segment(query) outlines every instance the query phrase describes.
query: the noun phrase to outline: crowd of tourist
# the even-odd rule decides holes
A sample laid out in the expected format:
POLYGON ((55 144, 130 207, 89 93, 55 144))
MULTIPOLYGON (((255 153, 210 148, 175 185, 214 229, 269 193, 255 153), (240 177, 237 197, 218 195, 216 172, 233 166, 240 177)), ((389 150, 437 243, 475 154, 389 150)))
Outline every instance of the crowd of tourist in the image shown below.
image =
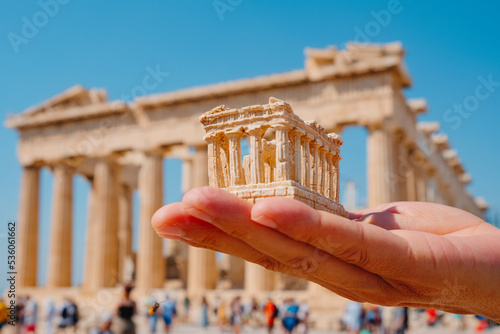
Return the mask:
MULTIPOLYGON (((308 333, 310 309, 306 301, 297 302, 292 298, 288 298, 279 303, 270 298, 260 301, 254 298, 244 302, 239 295, 227 300, 216 295, 209 303, 206 297, 191 301, 188 296, 178 299, 168 293, 159 298, 152 295, 145 298, 143 303, 137 304, 131 297, 132 286, 126 285, 123 290, 123 294, 109 314, 102 314, 99 323, 84 331, 93 334, 136 334, 136 314, 145 316, 149 333, 170 333, 173 326, 184 323, 197 323, 200 328, 216 326, 223 332, 242 333, 243 327, 255 328, 265 327, 268 333, 308 333), (192 304, 197 305, 196 311, 191 309, 192 304)), ((79 322, 79 310, 74 300, 67 298, 57 304, 50 298, 45 299, 42 306, 43 313, 39 311, 39 305, 35 300, 27 296, 19 298, 16 308, 16 326, 20 334, 31 333, 76 333, 79 322), (37 325, 43 323, 43 328, 37 325)), ((397 307, 386 308, 370 304, 362 304, 350 301, 346 306, 341 322, 342 330, 350 334, 404 334, 409 326, 409 308, 397 307)), ((433 310, 415 310, 429 327, 440 326, 445 313, 433 310)), ((479 332, 488 328, 494 324, 478 316, 474 330, 479 332)), ((5 304, 0 299, 0 333, 8 318, 5 304)), ((456 330, 467 330, 467 324, 463 316, 454 315, 456 330)))
MULTIPOLYGON (((238 334, 242 332, 243 326, 258 327, 266 326, 268 332, 272 333, 276 322, 280 321, 286 333, 292 333, 296 329, 301 333, 307 333, 307 320, 309 313, 309 308, 306 302, 298 304, 292 299, 287 299, 280 305, 276 305, 271 298, 263 302, 260 302, 253 298, 247 303, 243 303, 241 296, 237 296, 227 301, 217 296, 209 303, 206 297, 202 297, 199 303, 198 319, 191 319, 191 322, 197 322, 201 328, 205 328, 211 325, 219 328, 221 332, 231 332, 238 334)), ((185 296, 182 302, 184 307, 182 316, 178 314, 177 305, 177 301, 173 300, 167 295, 165 300, 161 302, 159 307, 154 308, 154 304, 159 303, 151 296, 146 298, 145 305, 150 311, 155 310, 147 314, 148 324, 150 333, 156 333, 159 327, 158 320, 162 318, 165 328, 164 332, 169 333, 173 323, 190 322, 190 311, 191 300, 185 296)))
MULTIPOLYGON (((405 307, 383 307, 367 303, 363 304, 352 301, 347 303, 342 319, 342 328, 349 334, 405 334, 409 328, 410 319, 409 308, 405 307)), ((472 324, 468 324, 464 315, 452 314, 432 309, 412 309, 414 314, 414 320, 417 319, 420 323, 420 327, 436 327, 452 329, 458 332, 462 332, 473 329, 477 333, 497 325, 496 323, 483 317, 475 316, 475 320, 472 324)))
MULTIPOLYGON (((79 320, 79 315, 78 308, 74 300, 68 297, 64 298, 60 304, 56 305, 52 298, 48 297, 44 300, 43 311, 43 315, 39 310, 39 306, 37 301, 29 296, 22 296, 18 298, 16 305, 16 316, 15 323, 18 333, 44 333, 49 334, 61 332, 67 333, 76 332, 77 327, 79 320), (43 316, 45 326, 41 329, 38 325, 43 316)), ((2 311, 5 308, 0 305, 2 311)), ((1 314, 0 318, 5 318, 1 314)))

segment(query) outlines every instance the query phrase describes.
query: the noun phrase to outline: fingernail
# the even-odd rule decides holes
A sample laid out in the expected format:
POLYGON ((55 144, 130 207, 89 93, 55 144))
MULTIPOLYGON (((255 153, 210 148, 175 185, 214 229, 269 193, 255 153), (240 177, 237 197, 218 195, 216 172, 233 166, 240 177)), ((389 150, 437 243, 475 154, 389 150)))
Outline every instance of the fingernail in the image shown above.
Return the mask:
POLYGON ((173 225, 165 225, 167 226, 162 226, 161 229, 160 229, 156 231, 159 236, 166 238, 177 238, 182 237, 184 233, 183 231, 180 227, 173 225))
POLYGON ((192 207, 183 207, 184 211, 190 215, 201 220, 211 223, 212 221, 212 217, 207 214, 207 213, 200 210, 196 208, 192 207))
POLYGON ((266 216, 262 215, 251 219, 254 221, 262 225, 266 226, 270 228, 276 229, 277 226, 275 222, 271 219, 266 216))

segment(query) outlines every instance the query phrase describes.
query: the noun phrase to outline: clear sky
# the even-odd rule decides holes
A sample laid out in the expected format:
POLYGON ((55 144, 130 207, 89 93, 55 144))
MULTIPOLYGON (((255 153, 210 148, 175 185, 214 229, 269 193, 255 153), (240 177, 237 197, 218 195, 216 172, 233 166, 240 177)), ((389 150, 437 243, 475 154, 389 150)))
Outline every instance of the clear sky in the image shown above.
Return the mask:
MULTIPOLYGON (((303 48, 308 47, 344 46, 345 42, 353 40, 375 42, 401 41, 407 52, 406 63, 415 85, 405 91, 406 97, 424 97, 428 101, 429 113, 420 120, 438 120, 474 181, 468 188, 475 196, 483 196, 491 205, 489 218, 498 221, 500 206, 499 152, 500 98, 500 6, 497 2, 445 1, 333 1, 327 0, 305 1, 233 0, 207 1, 132 1, 60 0, 23 1, 5 0, 0 2, 0 116, 4 121, 8 113, 18 113, 76 84, 107 89, 110 100, 121 99, 129 100, 151 67, 170 73, 147 94, 303 68, 303 48)), ((15 131, 2 128, 0 134, 2 187, 0 205, 0 288, 3 288, 7 246, 5 237, 7 221, 17 217, 20 170, 15 151, 18 136, 15 131)), ((360 129, 352 129, 343 134, 345 142, 341 167, 342 183, 352 178, 358 186, 361 205, 365 200, 365 132, 360 129)), ((75 190, 73 271, 75 284, 81 282, 88 185, 81 177, 74 180, 75 190)), ((43 170, 41 179, 40 246, 40 268, 44 266, 47 255, 52 179, 49 171, 43 170)), ((178 200, 180 196, 179 184, 180 162, 169 159, 165 165, 167 190, 165 203, 178 200)), ((45 273, 40 269, 40 283, 45 282, 45 273)))

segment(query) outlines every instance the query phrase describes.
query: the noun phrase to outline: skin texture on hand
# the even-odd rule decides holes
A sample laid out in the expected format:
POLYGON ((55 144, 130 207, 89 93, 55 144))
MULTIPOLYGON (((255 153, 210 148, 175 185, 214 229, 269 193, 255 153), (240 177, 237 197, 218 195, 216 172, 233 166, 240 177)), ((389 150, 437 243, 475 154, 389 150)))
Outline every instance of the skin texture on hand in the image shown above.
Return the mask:
POLYGON ((390 306, 406 306, 422 308, 432 308, 455 313, 478 314, 500 322, 500 230, 471 214, 461 210, 434 203, 402 202, 386 204, 350 215, 349 219, 314 209, 300 202, 287 198, 267 198, 251 204, 221 189, 203 187, 194 189, 185 194, 181 202, 167 205, 157 211, 152 220, 153 227, 161 237, 181 240, 193 246, 206 248, 234 255, 272 270, 313 281, 338 294, 352 300, 390 306))

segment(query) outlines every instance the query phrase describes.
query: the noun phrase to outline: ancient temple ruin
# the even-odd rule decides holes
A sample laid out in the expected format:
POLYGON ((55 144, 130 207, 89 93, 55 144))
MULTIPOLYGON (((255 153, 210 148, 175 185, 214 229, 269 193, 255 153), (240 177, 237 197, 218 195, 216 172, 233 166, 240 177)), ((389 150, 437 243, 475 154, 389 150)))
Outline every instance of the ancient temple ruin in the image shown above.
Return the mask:
POLYGON ((224 188, 242 198, 254 203, 259 199, 276 196, 293 198, 305 203, 314 208, 344 216, 348 214, 339 203, 339 175, 340 147, 343 143, 342 138, 336 133, 326 133, 324 128, 314 121, 305 122, 294 114, 290 105, 278 99, 270 97, 269 104, 230 109, 222 105, 203 114, 200 119, 207 133, 204 138, 208 145, 208 162, 209 182, 212 187, 224 188), (244 136, 248 137, 250 154, 241 158, 241 141, 244 136))

